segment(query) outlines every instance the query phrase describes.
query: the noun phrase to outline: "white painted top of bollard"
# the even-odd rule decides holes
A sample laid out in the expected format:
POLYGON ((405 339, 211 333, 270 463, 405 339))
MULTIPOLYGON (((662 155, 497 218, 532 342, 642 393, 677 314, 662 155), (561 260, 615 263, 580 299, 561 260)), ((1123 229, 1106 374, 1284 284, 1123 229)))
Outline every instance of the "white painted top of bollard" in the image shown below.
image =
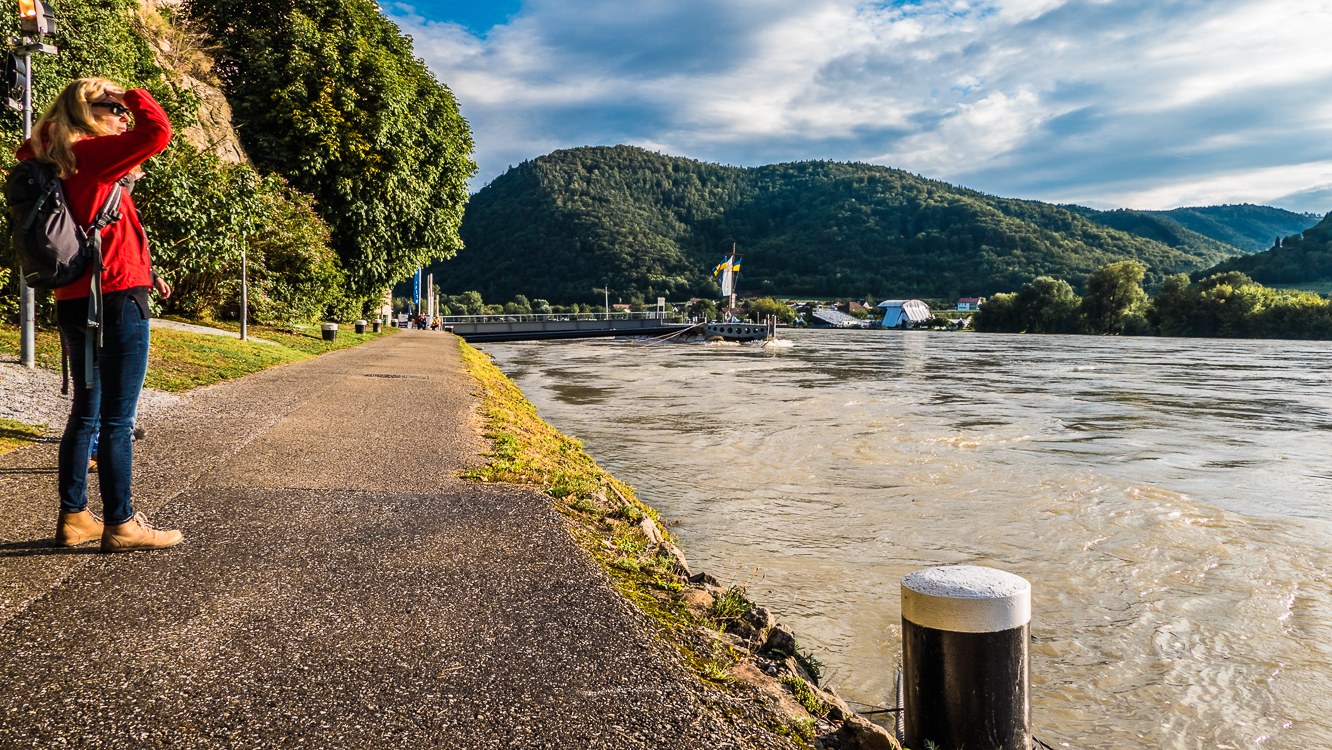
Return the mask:
POLYGON ((907 575, 901 581, 903 618, 919 626, 954 632, 998 632, 1027 624, 1031 618, 1031 585, 1025 578, 998 569, 980 566, 945 566, 917 571, 907 575))
POLYGON ((338 323, 322 323, 322 330, 338 330, 338 323))

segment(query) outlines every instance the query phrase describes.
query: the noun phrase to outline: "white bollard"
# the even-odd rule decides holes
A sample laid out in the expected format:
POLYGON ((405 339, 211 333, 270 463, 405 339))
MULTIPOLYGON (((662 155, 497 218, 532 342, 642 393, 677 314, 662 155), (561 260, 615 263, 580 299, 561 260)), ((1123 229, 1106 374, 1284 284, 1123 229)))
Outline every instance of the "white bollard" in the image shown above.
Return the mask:
POLYGON ((941 750, 1030 750, 1029 651, 1032 585, 1024 578, 998 569, 978 566, 947 566, 916 571, 902 578, 903 657, 905 746, 915 749, 931 744, 941 750))

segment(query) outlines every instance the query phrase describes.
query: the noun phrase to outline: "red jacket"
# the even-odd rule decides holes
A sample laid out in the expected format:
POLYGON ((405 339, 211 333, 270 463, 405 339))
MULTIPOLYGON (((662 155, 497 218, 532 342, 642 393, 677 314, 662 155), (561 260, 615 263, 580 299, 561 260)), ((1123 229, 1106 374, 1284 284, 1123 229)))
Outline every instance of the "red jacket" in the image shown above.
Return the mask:
MULTIPOLYGON (((122 134, 80 139, 72 145, 76 160, 76 173, 63 181, 66 200, 76 222, 86 228, 92 224, 96 214, 120 179, 145 160, 165 149, 173 134, 166 113, 147 91, 138 89, 125 92, 124 102, 134 115, 134 127, 122 134)), ((104 293, 151 285, 151 263, 139 216, 130 195, 125 194, 120 209, 123 218, 104 230, 102 248, 105 270, 102 283, 104 293)), ((89 296, 92 269, 79 280, 54 291, 57 301, 89 296)), ((16 152, 19 160, 35 157, 28 141, 16 152)))

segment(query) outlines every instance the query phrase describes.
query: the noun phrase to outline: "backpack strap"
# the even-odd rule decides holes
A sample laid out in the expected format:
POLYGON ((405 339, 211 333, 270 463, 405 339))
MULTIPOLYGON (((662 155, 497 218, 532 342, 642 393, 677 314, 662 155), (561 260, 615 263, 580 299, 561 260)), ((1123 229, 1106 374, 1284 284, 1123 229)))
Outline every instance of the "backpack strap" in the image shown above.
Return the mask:
POLYGON ((86 321, 85 350, 85 383, 90 386, 93 380, 96 352, 103 346, 104 310, 102 287, 102 276, 104 269, 102 250, 102 230, 121 219, 120 207, 124 193, 123 178, 115 185, 100 209, 93 223, 83 236, 92 254, 92 276, 90 280, 89 308, 86 321))

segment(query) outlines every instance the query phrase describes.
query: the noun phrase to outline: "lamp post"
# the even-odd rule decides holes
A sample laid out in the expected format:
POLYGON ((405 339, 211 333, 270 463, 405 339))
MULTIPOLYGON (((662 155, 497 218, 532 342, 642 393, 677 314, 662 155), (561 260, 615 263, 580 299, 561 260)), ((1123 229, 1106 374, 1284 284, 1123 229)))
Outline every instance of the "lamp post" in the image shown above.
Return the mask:
MULTIPOLYGON (((18 0, 21 40, 11 40, 11 50, 8 54, 5 73, 6 105, 22 111, 24 140, 31 136, 32 117, 31 76, 31 57, 33 52, 57 54, 56 48, 43 42, 45 35, 56 33, 52 7, 40 0, 18 0)), ((28 368, 35 368, 35 293, 24 281, 23 271, 19 268, 21 333, 20 338, 20 364, 28 368)))

